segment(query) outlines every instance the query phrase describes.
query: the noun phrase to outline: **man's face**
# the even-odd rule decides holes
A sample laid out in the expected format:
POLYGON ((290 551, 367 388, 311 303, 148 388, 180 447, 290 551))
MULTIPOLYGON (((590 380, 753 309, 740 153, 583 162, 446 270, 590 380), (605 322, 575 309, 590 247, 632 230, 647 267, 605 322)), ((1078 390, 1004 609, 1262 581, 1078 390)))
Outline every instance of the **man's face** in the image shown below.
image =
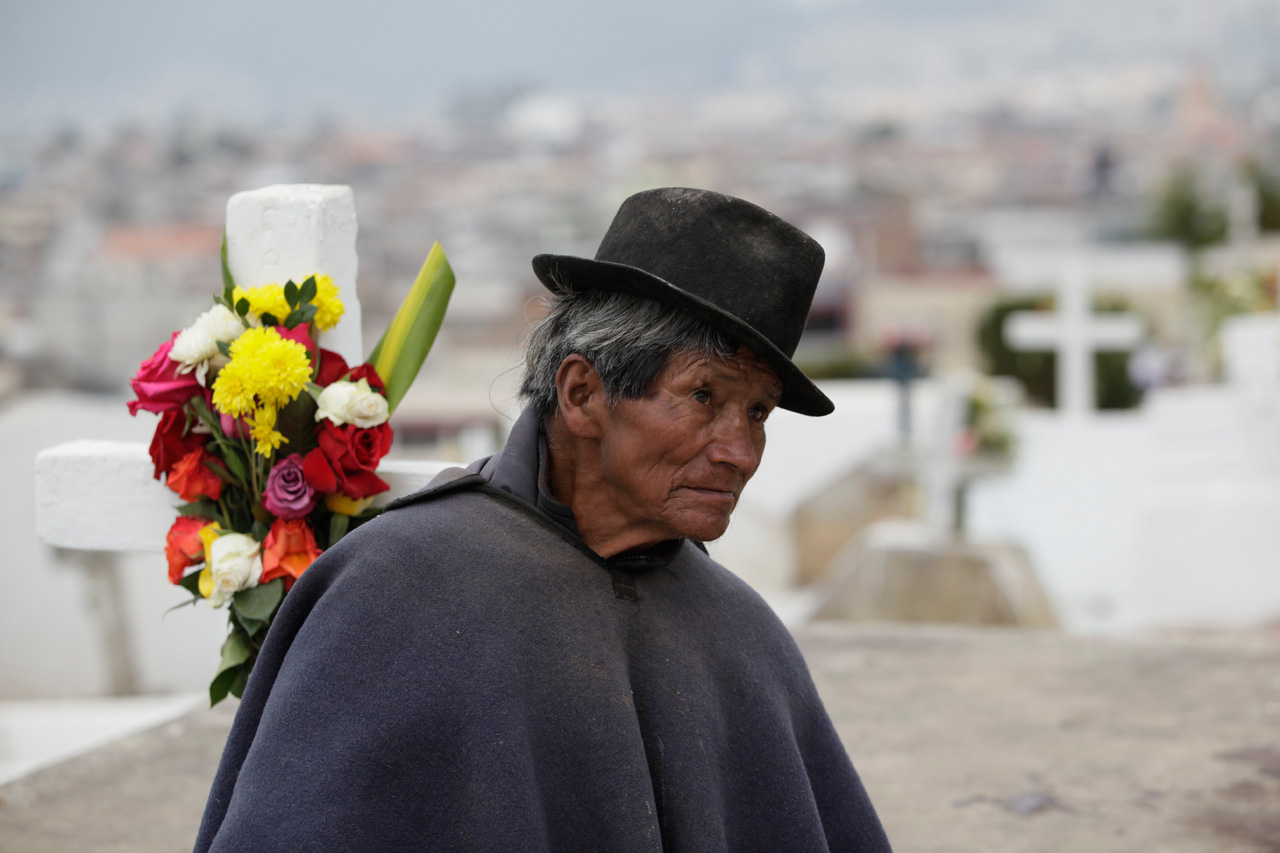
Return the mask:
POLYGON ((607 413, 600 440, 601 465, 614 508, 634 532, 644 531, 650 543, 680 536, 706 542, 719 538, 724 532, 743 488, 759 466, 765 443, 765 421, 781 396, 782 386, 773 370, 744 345, 729 360, 686 351, 672 358, 642 398, 620 401, 607 413))

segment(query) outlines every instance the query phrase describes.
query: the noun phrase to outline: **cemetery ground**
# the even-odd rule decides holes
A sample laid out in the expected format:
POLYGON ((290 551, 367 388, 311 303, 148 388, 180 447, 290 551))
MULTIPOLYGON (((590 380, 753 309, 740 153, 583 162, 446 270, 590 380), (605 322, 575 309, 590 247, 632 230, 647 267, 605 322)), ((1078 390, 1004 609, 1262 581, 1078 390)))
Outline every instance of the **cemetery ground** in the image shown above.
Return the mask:
MULTIPOLYGON (((1022 630, 819 622, 796 631, 826 705, 900 853, 1166 851, 1280 851, 1280 630, 1125 638, 1094 638, 1022 630)), ((202 710, 0 787, 0 848, 10 853, 57 851, 175 851, 189 849, 234 709, 231 701, 211 710, 202 710)))

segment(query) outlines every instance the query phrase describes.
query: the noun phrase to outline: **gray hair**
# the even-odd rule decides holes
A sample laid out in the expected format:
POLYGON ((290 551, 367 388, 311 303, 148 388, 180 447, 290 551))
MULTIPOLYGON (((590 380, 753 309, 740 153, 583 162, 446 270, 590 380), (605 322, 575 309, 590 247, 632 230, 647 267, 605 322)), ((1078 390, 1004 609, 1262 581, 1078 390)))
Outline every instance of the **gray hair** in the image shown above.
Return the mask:
POLYGON ((563 360, 572 354, 579 354, 592 364, 603 384, 610 406, 621 400, 642 397, 676 352, 693 351, 729 359, 737 350, 737 343, 728 335, 680 310, 639 296, 607 290, 576 292, 566 289, 547 298, 549 312, 534 325, 527 338, 525 374, 519 394, 526 405, 533 406, 541 418, 549 418, 557 409, 556 375, 563 360))

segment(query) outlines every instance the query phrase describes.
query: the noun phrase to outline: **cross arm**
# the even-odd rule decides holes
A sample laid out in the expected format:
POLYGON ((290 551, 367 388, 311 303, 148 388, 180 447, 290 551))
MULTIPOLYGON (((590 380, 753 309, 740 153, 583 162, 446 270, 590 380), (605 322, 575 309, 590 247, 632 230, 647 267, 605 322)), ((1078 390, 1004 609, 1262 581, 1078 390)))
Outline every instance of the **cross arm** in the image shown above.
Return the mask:
MULTIPOLYGON (((51 545, 73 549, 158 552, 164 547, 165 537, 177 514, 175 507, 182 503, 175 493, 153 478, 153 466, 146 444, 82 439, 43 450, 36 459, 36 525, 38 538, 51 545)), ((386 460, 379 465, 378 474, 392 487, 374 502, 380 504, 417 490, 452 463, 434 461, 386 460)))

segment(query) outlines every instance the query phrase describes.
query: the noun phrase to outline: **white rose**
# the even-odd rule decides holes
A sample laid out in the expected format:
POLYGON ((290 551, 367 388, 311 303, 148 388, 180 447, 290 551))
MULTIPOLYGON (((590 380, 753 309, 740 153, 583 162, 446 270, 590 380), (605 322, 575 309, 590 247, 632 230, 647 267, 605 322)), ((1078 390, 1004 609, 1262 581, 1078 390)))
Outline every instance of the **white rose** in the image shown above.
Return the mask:
POLYGON ((262 572, 262 563, 259 543, 247 534, 229 533, 218 537, 209 545, 209 566, 213 581, 213 589, 208 599, 209 606, 216 608, 227 604, 236 592, 257 585, 262 572))
POLYGON ((334 425, 353 424, 360 428, 370 428, 386 422, 389 416, 389 408, 386 398, 372 389, 365 378, 357 382, 339 381, 332 383, 322 391, 317 401, 316 422, 328 418, 334 425))
POLYGON ((182 364, 184 368, 190 369, 220 354, 218 342, 229 343, 235 340, 245 329, 240 319, 224 305, 216 304, 200 315, 193 324, 178 335, 173 344, 169 358, 182 364))

